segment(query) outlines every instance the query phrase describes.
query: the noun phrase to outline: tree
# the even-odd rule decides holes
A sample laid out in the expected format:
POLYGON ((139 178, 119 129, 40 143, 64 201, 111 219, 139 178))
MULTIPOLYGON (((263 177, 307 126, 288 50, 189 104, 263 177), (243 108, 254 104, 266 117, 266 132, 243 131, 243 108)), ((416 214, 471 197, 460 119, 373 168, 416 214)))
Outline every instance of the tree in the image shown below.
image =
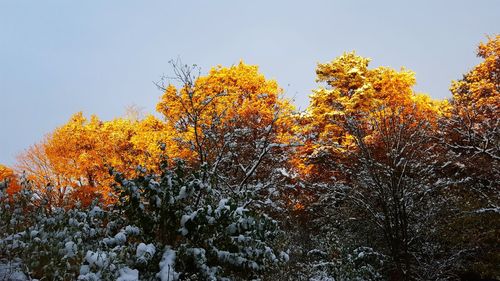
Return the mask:
POLYGON ((484 60, 476 66, 461 79, 457 81, 453 81, 450 89, 453 95, 453 100, 459 115, 466 117, 467 111, 474 109, 479 110, 477 119, 497 119, 498 108, 500 105, 500 97, 499 93, 500 89, 499 63, 500 49, 500 35, 496 35, 492 37, 488 37, 488 42, 479 44, 477 55, 484 60))
POLYGON ((408 111, 415 115, 415 122, 419 122, 421 119, 435 122, 438 116, 447 109, 447 101, 435 101, 423 94, 416 94, 412 88, 415 83, 414 73, 403 68, 400 72, 386 67, 368 68, 370 59, 359 56, 353 52, 346 53, 329 63, 319 64, 316 71, 318 82, 326 83, 326 87, 320 87, 312 92, 310 104, 301 122, 306 130, 302 133, 305 137, 303 152, 306 163, 302 164, 302 169, 306 169, 304 174, 311 176, 311 178, 327 180, 336 176, 335 170, 327 168, 343 158, 342 154, 354 144, 353 137, 341 126, 341 120, 347 115, 356 117, 362 125, 367 120, 381 111, 390 111, 394 109, 408 111), (325 169, 331 172, 324 173, 325 169), (322 165, 326 165, 323 170, 322 165))
POLYGON ((266 79, 258 70, 258 66, 252 66, 241 63, 228 67, 213 67, 206 76, 197 76, 195 68, 173 63, 176 79, 182 85, 178 88, 171 84, 159 86, 165 92, 157 106, 157 110, 164 115, 166 124, 175 132, 174 140, 178 141, 178 146, 188 151, 181 154, 190 156, 183 158, 196 167, 205 167, 207 175, 214 176, 218 187, 227 190, 245 190, 247 185, 264 184, 262 189, 269 188, 268 184, 286 159, 286 149, 292 138, 290 133, 293 128, 291 116, 293 108, 289 101, 280 97, 282 91, 275 81, 266 79))
MULTIPOLYGON (((140 166, 153 172, 159 170, 160 143, 169 143, 169 132, 161 121, 152 116, 148 116, 141 120, 132 120, 120 118, 109 121, 101 121, 96 115, 87 120, 82 113, 77 113, 66 123, 47 136, 43 142, 33 146, 18 157, 17 169, 26 172, 28 177, 38 188, 50 186, 51 191, 55 192, 54 204, 60 205, 67 201, 81 200, 87 205, 97 196, 108 202, 113 202, 113 192, 111 186, 114 182, 113 178, 109 173, 109 169, 113 168, 121 171, 128 176, 136 175, 137 169, 140 166)), ((45 188, 41 188, 40 192, 45 192, 45 188)), ((169 146, 174 151, 176 146, 169 146)))
POLYGON ((348 164, 340 164, 347 181, 336 191, 346 198, 342 208, 350 218, 353 234, 368 237, 369 245, 381 250, 390 257, 389 276, 394 280, 431 279, 441 277, 434 275, 439 271, 429 273, 423 265, 429 266, 433 257, 427 246, 434 247, 432 239, 435 225, 444 203, 440 195, 447 182, 436 171, 436 163, 439 158, 432 135, 432 126, 427 120, 417 120, 418 111, 412 114, 405 108, 394 108, 389 112, 381 111, 366 120, 373 131, 367 131, 365 126, 361 125, 357 117, 346 116, 345 127, 353 137, 356 144, 355 149, 348 153, 348 164), (355 233, 363 228, 369 232, 355 233), (372 229, 378 229, 375 235, 372 229), (369 225, 361 226, 367 223, 368 218, 369 225))
POLYGON ((500 225, 500 190, 498 184, 500 180, 500 125, 499 121, 500 109, 500 34, 489 38, 487 42, 479 44, 478 55, 484 60, 457 81, 453 81, 450 89, 453 96, 451 100, 452 107, 447 115, 441 118, 437 141, 442 145, 445 152, 442 166, 445 173, 449 174, 451 179, 449 196, 454 198, 454 203, 448 207, 456 211, 443 230, 444 241, 449 245, 451 253, 457 253, 459 258, 455 265, 456 271, 469 272, 485 277, 499 278, 500 274, 496 266, 500 261, 498 253, 498 241, 500 225))
POLYGON ((426 223, 429 218, 436 215, 439 209, 431 205, 430 194, 436 194, 442 186, 434 184, 437 176, 434 172, 436 158, 432 136, 439 117, 446 112, 449 104, 445 101, 436 101, 425 95, 415 93, 412 88, 415 83, 414 73, 404 69, 397 71, 386 67, 368 68, 369 59, 361 57, 352 52, 343 55, 329 63, 319 64, 316 72, 318 81, 327 85, 312 92, 310 105, 300 121, 303 126, 302 139, 305 145, 299 149, 299 165, 295 166, 303 176, 306 185, 316 192, 306 197, 315 198, 308 209, 314 220, 329 226, 323 230, 329 237, 319 244, 329 244, 328 248, 322 248, 339 259, 346 252, 354 251, 359 247, 369 247, 387 257, 389 262, 384 271, 395 279, 413 279, 422 268, 416 269, 429 253, 419 252, 421 246, 429 242, 424 235, 430 235, 431 226, 426 223))

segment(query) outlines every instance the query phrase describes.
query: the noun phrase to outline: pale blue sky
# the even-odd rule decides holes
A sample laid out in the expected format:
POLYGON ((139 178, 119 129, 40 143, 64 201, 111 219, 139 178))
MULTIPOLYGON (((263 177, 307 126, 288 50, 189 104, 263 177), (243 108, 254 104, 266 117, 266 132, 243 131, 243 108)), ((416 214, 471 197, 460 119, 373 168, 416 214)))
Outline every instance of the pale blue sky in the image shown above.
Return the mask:
POLYGON ((17 154, 66 121, 74 112, 83 111, 86 115, 95 114, 106 120, 122 115, 126 106, 133 104, 144 107, 146 112, 152 112, 160 94, 151 81, 158 81, 161 75, 172 73, 167 61, 180 56, 184 62, 198 64, 205 71, 216 64, 231 65, 242 59, 247 63, 259 65, 266 76, 277 80, 299 107, 305 108, 310 90, 315 87, 314 70, 316 63, 329 61, 345 51, 356 50, 359 54, 373 58, 371 66, 407 67, 417 73, 417 90, 440 98, 447 97, 450 80, 458 78, 480 60, 475 57, 476 46, 486 35, 500 32, 500 1, 437 1, 188 1, 68 0, 62 1, 46 0, 0 0, 0 163, 13 164, 17 154))

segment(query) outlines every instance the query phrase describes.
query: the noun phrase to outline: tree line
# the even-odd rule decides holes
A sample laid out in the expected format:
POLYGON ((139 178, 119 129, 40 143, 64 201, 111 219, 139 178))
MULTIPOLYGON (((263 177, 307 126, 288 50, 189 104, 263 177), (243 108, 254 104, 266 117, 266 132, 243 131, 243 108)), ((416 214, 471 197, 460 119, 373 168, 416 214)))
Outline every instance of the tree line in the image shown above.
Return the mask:
POLYGON ((318 64, 316 70, 318 86, 311 94, 309 108, 299 113, 275 81, 267 79, 256 67, 242 62, 229 67, 216 66, 203 76, 197 67, 172 62, 173 75, 156 84, 163 93, 156 108, 158 115, 142 115, 132 111, 128 116, 107 121, 77 113, 66 123, 20 154, 13 169, 0 164, 0 207, 0 260, 16 260, 28 277, 58 280, 216 280, 220 279, 339 280, 460 280, 499 279, 500 195, 500 133, 499 129, 500 89, 500 34, 478 45, 478 54, 482 61, 450 85, 451 99, 438 100, 414 91, 415 73, 404 68, 369 67, 370 60, 353 52, 346 53, 329 62, 318 64))

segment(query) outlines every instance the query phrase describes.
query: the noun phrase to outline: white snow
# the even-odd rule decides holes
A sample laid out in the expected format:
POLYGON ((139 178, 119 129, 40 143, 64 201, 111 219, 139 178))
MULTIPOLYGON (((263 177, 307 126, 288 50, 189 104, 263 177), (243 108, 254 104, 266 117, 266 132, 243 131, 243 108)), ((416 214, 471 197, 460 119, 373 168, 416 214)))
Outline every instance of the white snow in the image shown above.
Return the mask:
POLYGON ((223 209, 224 210, 230 210, 230 208, 227 204, 229 200, 227 199, 221 199, 219 202, 218 206, 215 211, 216 216, 219 217, 223 209))
POLYGON ((129 225, 125 227, 125 232, 129 235, 138 235, 140 233, 140 229, 138 227, 129 225))
POLYGON ((96 206, 89 212, 89 214, 91 217, 98 216, 102 215, 104 212, 100 207, 96 206))
POLYGON ((77 252, 77 245, 72 241, 70 241, 65 243, 65 249, 64 247, 65 252, 65 256, 69 258, 71 258, 75 256, 77 252))
POLYGON ((142 261, 145 262, 149 261, 154 255, 156 252, 156 247, 152 244, 148 244, 140 243, 137 247, 136 251, 136 255, 137 259, 142 261))
POLYGON ((21 264, 18 262, 8 262, 4 263, 0 260, 0 280, 19 281, 25 281, 29 280, 26 275, 22 272, 21 268, 21 264))
POLYGON ((105 267, 108 263, 108 257, 106 253, 104 252, 99 252, 87 251, 85 259, 90 266, 94 266, 93 265, 99 268, 101 268, 105 267))
POLYGON ((132 269, 128 267, 125 267, 119 270, 119 277, 115 280, 118 281, 138 281, 139 279, 139 271, 135 269, 132 269))
POLYGON ((90 269, 89 265, 81 265, 80 270, 80 275, 85 275, 89 273, 90 273, 90 269))
POLYGON ((124 244, 126 242, 127 238, 124 232, 120 232, 118 233, 114 236, 114 238, 116 243, 119 244, 124 244))
POLYGON ((243 207, 238 207, 237 209, 236 207, 235 213, 241 216, 242 216, 244 212, 245 212, 249 210, 243 207))
POLYGON ((186 186, 182 186, 179 192, 179 196, 178 194, 177 199, 182 199, 186 198, 188 194, 187 194, 186 190, 186 186))
POLYGON ((187 215, 183 215, 181 218, 180 224, 181 222, 181 228, 180 230, 182 235, 186 235, 189 232, 185 226, 186 222, 191 221, 195 219, 198 213, 198 211, 195 211, 190 214, 187 215))
POLYGON ((163 254, 161 262, 159 263, 160 267, 160 271, 157 276, 159 277, 161 281, 170 281, 177 280, 179 274, 175 272, 175 267, 174 269, 175 264, 176 252, 172 250, 171 249, 171 248, 167 246, 165 251, 163 254))

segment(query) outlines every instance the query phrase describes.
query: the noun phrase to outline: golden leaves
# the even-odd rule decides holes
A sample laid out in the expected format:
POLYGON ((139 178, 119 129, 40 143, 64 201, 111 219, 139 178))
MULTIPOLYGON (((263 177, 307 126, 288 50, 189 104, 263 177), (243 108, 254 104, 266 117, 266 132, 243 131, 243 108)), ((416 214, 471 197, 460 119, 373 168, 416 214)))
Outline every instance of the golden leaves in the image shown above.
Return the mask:
POLYGON ((219 146, 224 144, 223 138, 224 134, 236 128, 247 128, 251 130, 262 130, 276 121, 276 137, 282 141, 286 140, 290 125, 291 115, 293 108, 289 101, 281 98, 282 90, 274 80, 268 80, 258 71, 258 67, 241 63, 228 67, 219 66, 212 68, 206 76, 199 77, 194 81, 185 81, 183 87, 179 89, 172 85, 167 86, 156 109, 164 115, 166 123, 175 133, 174 139, 197 148, 193 152, 200 161, 205 161, 204 156, 200 155, 203 146, 215 145, 209 138, 219 137, 219 146), (205 133, 211 131, 210 137, 205 133))
MULTIPOLYGON (((70 186, 84 197, 91 190, 97 190, 104 198, 108 198, 113 180, 108 173, 107 167, 112 167, 131 177, 139 165, 155 172, 161 154, 160 143, 166 144, 166 153, 170 159, 180 158, 192 163, 200 164, 212 160, 229 146, 247 145, 247 149, 239 149, 242 155, 255 153, 248 144, 257 142, 265 136, 269 142, 279 144, 302 143, 297 153, 288 159, 301 175, 331 177, 320 169, 310 165, 315 159, 327 164, 333 159, 337 161, 354 146, 353 138, 341 123, 348 117, 356 117, 367 132, 366 142, 377 142, 377 136, 368 120, 384 115, 397 113, 400 118, 411 115, 416 124, 424 121, 435 127, 439 117, 449 115, 452 107, 447 101, 439 101, 414 91, 415 73, 404 68, 397 70, 387 67, 369 68, 370 59, 349 51, 330 62, 317 64, 317 80, 322 85, 314 90, 310 98, 310 104, 304 114, 295 115, 293 106, 290 101, 282 97, 283 91, 274 80, 266 79, 256 65, 248 65, 243 62, 229 67, 216 66, 211 69, 206 76, 190 77, 181 86, 167 85, 156 108, 165 119, 160 120, 150 114, 141 119, 136 111, 127 118, 102 121, 96 115, 88 119, 81 113, 74 114, 68 122, 54 131, 41 143, 33 146, 19 157, 17 169, 26 171, 30 179, 40 185, 70 186), (229 145, 227 135, 235 134, 236 128, 246 130, 247 134, 229 145), (270 136, 265 133, 270 126, 274 130, 270 136)), ((454 81, 451 87, 454 99, 453 106, 461 104, 460 111, 467 112, 471 107, 492 106, 500 107, 499 84, 500 34, 479 45, 478 53, 484 60, 459 81, 454 81)))
POLYGON ((43 188, 47 185, 55 186, 66 191, 66 187, 71 187, 77 196, 87 196, 89 190, 99 194, 106 200, 111 202, 111 186, 115 182, 107 169, 112 168, 129 176, 134 175, 139 164, 151 171, 157 171, 160 151, 159 143, 169 144, 169 136, 164 123, 152 116, 148 116, 142 120, 134 120, 119 118, 109 121, 102 121, 96 116, 92 116, 89 120, 80 112, 73 115, 67 123, 53 131, 43 142, 32 147, 18 157, 18 170, 25 171, 36 186, 43 188))
POLYGON ((478 56, 484 60, 471 70, 471 71, 464 75, 463 79, 457 81, 453 81, 450 90, 452 92, 454 101, 458 105, 459 114, 466 114, 471 111, 482 108, 479 118, 498 118, 492 110, 483 110, 489 107, 500 108, 500 34, 488 38, 488 42, 479 44, 478 52, 478 56))
MULTIPOLYGON (((302 134, 309 137, 301 151, 309 156, 304 161, 312 163, 316 161, 324 163, 328 162, 325 157, 337 158, 348 149, 354 146, 352 136, 347 132, 343 125, 347 118, 353 117, 367 124, 361 124, 365 130, 374 130, 367 122, 381 113, 398 112, 402 119, 406 115, 416 115, 416 121, 425 120, 434 124, 438 116, 445 113, 448 107, 448 102, 432 100, 429 96, 415 93, 412 89, 416 82, 415 73, 403 68, 399 71, 386 67, 368 68, 370 59, 359 56, 354 52, 346 53, 330 62, 318 65, 316 72, 318 82, 323 82, 324 86, 315 89, 310 97, 310 104, 302 122, 304 124, 302 134)), ((311 174, 311 168, 303 169, 308 165, 303 163, 296 167, 311 174)), ((374 141, 374 136, 367 135, 374 141)))
POLYGON ((12 169, 2 164, 0 164, 0 183, 3 184, 7 184, 7 193, 11 195, 17 192, 22 188, 19 184, 17 177, 12 169))

